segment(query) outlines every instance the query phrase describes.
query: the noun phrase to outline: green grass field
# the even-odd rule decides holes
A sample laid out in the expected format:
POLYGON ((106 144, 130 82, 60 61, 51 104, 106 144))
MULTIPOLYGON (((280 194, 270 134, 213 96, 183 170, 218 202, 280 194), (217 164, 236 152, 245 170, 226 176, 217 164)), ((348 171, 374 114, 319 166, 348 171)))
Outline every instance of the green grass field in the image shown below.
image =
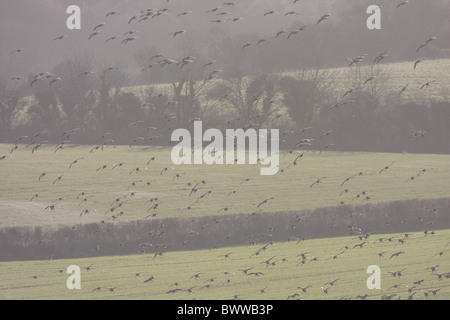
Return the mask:
POLYGON ((450 299, 450 293, 450 264, 450 231, 438 231, 433 235, 426 235, 422 232, 406 234, 372 235, 366 240, 355 237, 345 237, 279 243, 263 245, 180 252, 168 252, 161 256, 147 255, 119 256, 70 260, 56 260, 0 263, 0 299, 141 299, 220 300, 233 299, 236 294, 242 300, 264 299, 273 300, 296 299, 351 299, 367 295, 366 299, 380 299, 384 296, 390 296, 394 299, 407 299, 411 293, 413 299, 450 299), (78 265, 81 270, 81 290, 69 290, 65 284, 69 276, 66 272, 69 265, 78 265), (381 272, 381 289, 369 290, 365 284, 370 275, 366 271, 370 265, 379 265, 381 272), (299 287, 310 286, 304 294, 299 287), (338 279, 333 286, 327 283, 338 279), (429 268, 439 265, 434 272, 429 268), (438 290, 436 297, 430 291, 438 290), (402 271, 400 276, 391 274, 402 271), (249 269, 246 276, 242 270, 249 269), (321 288, 328 289, 328 295, 321 288), (405 252, 393 257, 397 252, 405 252), (300 254, 305 253, 305 260, 300 254), (199 273, 199 278, 192 277, 199 273), (111 293, 109 288, 116 288, 111 293), (362 248, 355 245, 363 244, 362 248), (171 293, 175 289, 181 289, 171 293))
POLYGON ((173 166, 170 157, 170 149, 120 146, 106 146, 104 150, 90 153, 91 146, 68 146, 54 153, 54 146, 47 146, 33 153, 22 146, 10 155, 11 145, 0 145, 0 155, 8 156, 0 162, 0 226, 67 225, 99 221, 117 222, 152 218, 209 216, 240 213, 294 211, 339 205, 341 201, 348 204, 376 203, 411 199, 450 198, 450 191, 447 186, 450 178, 450 156, 444 155, 320 152, 308 151, 295 166, 288 167, 299 153, 280 155, 280 167, 286 170, 274 176, 261 176, 258 165, 191 165, 173 166), (186 186, 190 182, 194 184, 200 182, 195 193, 190 196, 191 188, 186 186), (124 204, 113 212, 107 210, 120 202, 124 204), (379 174, 380 170, 394 161, 389 169, 379 174), (84 158, 70 168, 72 160, 84 158), (325 177, 318 185, 310 186, 316 181, 325 177), (266 203, 258 206, 263 200, 273 198, 266 203), (351 176, 350 180, 341 186, 345 179, 351 176), (120 163, 124 163, 121 167, 111 168, 120 163), (54 204, 54 211, 46 208, 54 204), (47 173, 39 182, 40 174, 47 173), (146 165, 152 156, 155 160, 146 165), (155 203, 159 203, 158 208, 152 208, 155 203), (85 209, 90 212, 80 216, 85 209), (354 197, 366 191, 364 196, 354 197), (131 172, 138 167, 140 172, 131 172), (159 200, 150 202, 154 197, 159 200), (418 175, 425 168, 425 173, 418 175), (409 180, 413 175, 416 180, 409 180), (208 191, 212 192, 202 198, 208 191), (105 165, 105 169, 97 170, 105 165), (37 197, 30 201, 36 193, 37 197))
MULTIPOLYGON (((0 148, 0 156, 7 155, 0 163, 0 206, 1 226, 56 226, 105 221, 118 223, 126 221, 170 217, 194 217, 259 212, 263 214, 335 206, 342 201, 347 204, 377 203, 411 199, 449 198, 450 155, 325 152, 307 151, 297 165, 288 167, 299 153, 280 155, 280 167, 285 170, 274 176, 261 176, 258 165, 205 165, 175 166, 171 164, 170 148, 109 146, 91 153, 91 146, 67 146, 55 153, 52 144, 32 153, 22 145, 11 154, 12 146, 3 144, 0 148), (125 202, 116 212, 107 212, 117 198, 125 202), (185 187, 188 182, 199 183, 198 191, 189 197, 190 188, 185 187), (370 198, 366 200, 353 198, 364 191, 370 198), (259 202, 271 197, 275 198, 258 208, 259 202), (157 209, 148 211, 155 202, 160 204, 157 209), (310 187, 317 180, 325 177, 320 184, 310 187), (392 163, 391 168, 379 174, 383 168, 392 163), (44 209, 55 203, 55 211, 44 209), (68 168, 74 160, 81 158, 79 162, 68 168), (80 215, 84 209, 90 209, 88 214, 80 215), (199 197, 211 190, 211 195, 199 197), (119 162, 124 165, 112 169, 119 162), (30 201, 35 193, 40 196, 30 201), (347 177, 352 178, 341 186, 347 177)), ((410 234, 372 235, 367 239, 351 236, 328 239, 311 239, 299 242, 278 242, 266 246, 262 244, 206 250, 166 252, 161 256, 150 254, 63 260, 0 262, 0 299, 199 299, 233 299, 235 295, 244 300, 261 299, 275 300, 294 299, 354 299, 358 296, 375 299, 393 295, 394 299, 407 299, 411 293, 414 299, 450 299, 449 272, 450 230, 438 230, 433 236, 418 232, 410 234), (78 265, 82 270, 82 290, 69 290, 66 286, 68 265, 78 265), (366 268, 377 264, 381 269, 381 290, 368 290, 366 268), (389 273, 404 270, 400 278, 389 273), (305 294, 300 287, 311 286, 305 294), (239 269, 250 269, 247 276, 239 269), (426 269, 438 265, 435 272, 426 269), (325 284, 338 279, 334 286, 325 284), (405 252, 396 257, 389 258, 398 252, 405 252), (191 279, 198 272, 201 278, 191 279), (354 247, 364 242, 363 248, 354 247), (91 270, 85 268, 93 263, 91 270), (306 252, 304 263, 301 257, 306 252)))

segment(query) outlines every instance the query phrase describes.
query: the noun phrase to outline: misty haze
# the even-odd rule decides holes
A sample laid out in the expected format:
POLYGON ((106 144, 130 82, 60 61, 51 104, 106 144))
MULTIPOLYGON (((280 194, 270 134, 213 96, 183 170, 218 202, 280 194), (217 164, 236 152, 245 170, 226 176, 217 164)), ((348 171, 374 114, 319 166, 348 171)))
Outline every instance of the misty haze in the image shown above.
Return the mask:
POLYGON ((153 0, 79 0, 1 1, 0 7, 0 300, 74 300, 95 299, 204 300, 448 299, 450 295, 450 44, 450 1, 326 0, 153 0), (81 11, 67 10, 72 4, 81 11), (375 20, 380 28, 369 28, 375 20))

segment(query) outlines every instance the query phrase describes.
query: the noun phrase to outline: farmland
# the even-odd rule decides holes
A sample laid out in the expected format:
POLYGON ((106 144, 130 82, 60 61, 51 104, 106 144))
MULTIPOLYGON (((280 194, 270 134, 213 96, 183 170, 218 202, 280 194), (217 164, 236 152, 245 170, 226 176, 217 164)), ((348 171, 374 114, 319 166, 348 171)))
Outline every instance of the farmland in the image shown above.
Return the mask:
POLYGON ((177 252, 166 252, 163 256, 150 254, 96 258, 1 263, 0 271, 0 299, 139 299, 158 300, 163 299, 188 300, 192 299, 203 300, 215 299, 222 300, 237 298, 244 300, 260 299, 274 300, 297 299, 357 299, 358 295, 370 299, 390 298, 395 299, 408 299, 411 294, 413 299, 448 299, 450 295, 449 277, 450 265, 448 254, 450 231, 437 231, 433 234, 420 232, 401 234, 370 235, 367 239, 355 236, 326 239, 315 239, 298 242, 294 241, 252 246, 229 247, 217 249, 177 252), (81 269, 81 290, 69 290, 66 286, 67 275, 66 270, 69 265, 78 265, 81 269), (366 283, 369 276, 365 271, 372 264, 381 268, 381 290, 368 290, 366 283), (308 287, 305 294, 300 287, 308 287), (333 285, 326 284, 338 279, 333 285), (329 289, 326 295, 322 289, 329 289), (428 269, 437 265, 436 270, 428 269), (111 293, 109 288, 115 288, 111 293))
POLYGON ((300 153, 280 152, 280 172, 274 176, 260 176, 259 166, 249 165, 221 165, 218 171, 216 165, 172 165, 169 148, 114 146, 109 146, 91 153, 92 146, 67 146, 55 153, 55 146, 48 145, 33 153, 22 145, 10 155, 11 145, 0 145, 0 154, 8 157, 1 161, 1 181, 0 190, 1 226, 52 226, 99 222, 119 222, 160 218, 213 216, 288 211, 297 212, 301 210, 336 206, 341 204, 354 205, 412 199, 447 198, 450 194, 446 186, 450 177, 450 163, 448 155, 360 153, 348 153, 305 151, 304 156, 293 166, 293 162, 300 153), (119 197, 123 204, 118 211, 124 213, 109 211, 119 197), (200 183, 194 193, 187 183, 200 183), (83 158, 70 168, 70 164, 78 158, 83 158), (391 163, 390 168, 380 173, 382 169, 391 163), (271 199, 267 202, 258 206, 264 199, 271 199), (313 185, 320 178, 322 183, 313 185), (155 161, 147 162, 154 157, 155 161), (90 211, 81 215, 84 210, 90 211), (46 174, 38 180, 42 173, 46 174), (120 167, 112 168, 121 163, 120 167))
MULTIPOLYGON (((33 1, 12 2, 1 11, 0 90, 0 300, 366 300, 450 300, 450 65, 448 0, 430 2, 406 1, 375 6, 359 1, 265 1, 212 3, 208 1, 162 1, 151 8, 142 1, 79 1, 72 14, 58 1, 51 0, 40 3, 33 1), (277 169, 273 176, 261 170, 268 167, 277 169), (175 164, 192 157, 196 164, 175 164), (215 164, 201 164, 200 156, 215 164)), ((304 311, 294 304, 296 315, 304 311)))

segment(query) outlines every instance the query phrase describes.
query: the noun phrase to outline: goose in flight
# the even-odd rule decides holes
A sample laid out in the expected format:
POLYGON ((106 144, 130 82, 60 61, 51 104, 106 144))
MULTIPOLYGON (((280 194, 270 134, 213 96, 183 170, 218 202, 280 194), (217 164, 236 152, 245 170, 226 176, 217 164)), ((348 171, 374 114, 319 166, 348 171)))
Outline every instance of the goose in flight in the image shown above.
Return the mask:
POLYGON ((246 43, 242 46, 242 50, 250 46, 256 44, 252 42, 248 42, 246 43))
POLYGON ((322 177, 324 178, 317 179, 314 183, 310 185, 310 188, 312 188, 317 185, 319 185, 323 180, 327 178, 328 177, 322 177))
POLYGON ((325 288, 323 287, 320 288, 323 290, 324 295, 327 295, 330 288, 330 287, 325 288))
POLYGON ((185 11, 176 15, 178 16, 176 17, 182 16, 189 15, 187 14, 192 14, 192 11, 185 11))
POLYGON ((368 242, 362 242, 362 243, 354 245, 353 249, 357 248, 355 247, 363 248, 363 246, 368 242))
POLYGON ((428 82, 427 82, 421 85, 423 86, 420 87, 420 91, 421 90, 425 88, 428 88, 431 84, 432 83, 436 81, 437 80, 433 80, 428 82))
POLYGON ((374 64, 378 64, 380 62, 388 56, 388 51, 386 51, 380 54, 376 57, 375 58, 373 61, 374 64))
POLYGON ((226 259, 230 258, 228 257, 234 252, 229 252, 229 253, 218 256, 220 257, 224 257, 226 259))
POLYGON ((330 14, 326 14, 321 17, 320 18, 317 22, 316 25, 325 20, 331 16, 330 14))
POLYGON ((77 76, 79 77, 84 76, 91 74, 93 74, 93 72, 92 71, 86 71, 81 73, 77 76))
POLYGON ((11 55, 16 53, 20 53, 25 49, 21 48, 18 48, 20 49, 16 49, 10 52, 9 54, 11 55))
POLYGON ((427 46, 427 43, 423 43, 420 45, 419 46, 416 50, 416 53, 418 53, 420 49, 421 49, 427 46))
POLYGON ((108 13, 107 12, 106 17, 116 15, 120 15, 120 13, 116 11, 112 11, 108 13))
MULTIPOLYGON (((353 175, 348 177, 341 183, 340 187, 341 186, 342 188, 345 183, 350 181, 355 175, 353 175)), ((346 193, 349 191, 346 189, 347 191, 346 193)))
POLYGON ((60 182, 61 181, 63 176, 60 176, 54 180, 53 183, 54 185, 56 182, 60 182))
POLYGON ((303 293, 307 293, 307 289, 312 288, 312 286, 308 285, 310 286, 304 287, 299 286, 296 288, 302 290, 303 293))
POLYGON ((257 206, 258 209, 261 205, 262 205, 267 203, 269 200, 273 200, 275 198, 272 197, 267 199, 266 199, 260 202, 257 206))
POLYGON ((407 269, 405 268, 399 271, 389 272, 387 273, 389 273, 394 277, 400 277, 402 276, 402 272, 407 269))
POLYGON ((369 82, 377 79, 377 76, 372 76, 367 79, 365 81, 363 85, 363 86, 367 84, 369 82))
POLYGON ((218 11, 220 8, 221 10, 221 6, 217 7, 213 9, 211 9, 207 11, 205 12, 207 13, 214 13, 218 11))
POLYGON ((201 69, 205 68, 212 65, 216 63, 216 61, 211 61, 203 65, 201 69))
POLYGON ((42 178, 46 176, 46 172, 42 172, 44 173, 41 173, 38 179, 38 181, 41 181, 42 178))
POLYGON ((95 31, 89 36, 88 40, 89 40, 100 33, 99 31, 95 31))
POLYGON ((386 166, 381 170, 380 170, 378 174, 380 174, 385 171, 389 170, 393 163, 394 165, 395 161, 392 161, 391 163, 386 166))
POLYGON ((225 11, 219 13, 217 13, 216 16, 230 15, 232 13, 225 11))
POLYGON ((264 13, 263 17, 264 16, 270 15, 274 14, 276 14, 280 13, 274 10, 271 10, 271 11, 264 13))
POLYGON ((323 285, 325 286, 330 285, 330 287, 334 286, 336 282, 340 280, 340 278, 336 279, 332 281, 325 284, 323 285))
POLYGON ((425 292, 424 291, 424 296, 427 297, 429 297, 430 292, 431 293, 435 296, 437 295, 437 291, 438 292, 442 289, 438 289, 436 290, 432 290, 425 292))
POLYGON ((287 39, 291 39, 289 38, 294 35, 299 33, 300 30, 296 30, 289 32, 289 33, 287 37, 287 39))
POLYGON ((106 41, 105 39, 105 43, 109 43, 108 42, 116 39, 118 37, 116 36, 113 36, 109 37, 106 41))
POLYGON ((243 274, 247 275, 249 271, 253 269, 255 267, 250 267, 252 268, 244 269, 240 269, 238 270, 243 272, 243 274))
POLYGON ((284 30, 279 30, 281 31, 277 32, 276 37, 277 39, 280 35, 284 34, 286 34, 288 33, 284 30))
POLYGON ((126 32, 122 35, 125 36, 132 35, 136 33, 138 33, 138 31, 131 30, 126 32))
POLYGON ((106 25, 104 24, 106 23, 102 23, 100 24, 95 26, 93 29, 94 32, 98 29, 106 25))
POLYGON ((418 64, 425 60, 425 58, 421 58, 417 60, 416 60, 414 64, 414 69, 416 69, 418 64))
POLYGON ((410 84, 407 84, 404 86, 403 87, 399 92, 398 96, 401 96, 402 93, 406 91, 409 85, 410 84))
POLYGON ((56 37, 52 39, 52 41, 61 40, 66 37, 68 37, 68 35, 63 35, 56 37))
POLYGON ((139 38, 140 37, 127 37, 129 38, 125 38, 121 43, 122 44, 127 44, 128 42, 133 41, 139 38))
POLYGON ((248 182, 252 179, 248 178, 243 179, 240 183, 241 184, 245 183, 243 182, 248 182))
POLYGON ((438 267, 439 269, 439 265, 437 263, 437 265, 430 267, 429 267, 424 270, 429 270, 434 273, 434 271, 435 273, 438 267))
POLYGON ((367 55, 368 54, 363 54, 365 55, 361 55, 357 57, 350 59, 350 63, 349 66, 353 66, 351 65, 356 64, 364 61, 364 60, 367 55))
POLYGON ((328 260, 337 260, 340 254, 341 255, 345 253, 345 251, 341 251, 341 252, 335 255, 328 260))
POLYGON ((188 31, 186 30, 179 30, 177 31, 176 31, 172 33, 168 34, 170 35, 174 36, 172 37, 174 38, 179 35, 182 34, 186 33, 188 31))
POLYGON ((390 258, 389 257, 390 260, 395 257, 397 257, 401 254, 405 254, 405 252, 402 251, 392 254, 390 258))
POLYGON ((88 209, 84 210, 83 210, 80 215, 80 219, 83 215, 89 214, 90 213, 88 209))
POLYGON ((58 77, 53 79, 49 82, 49 87, 51 87, 53 83, 58 82, 56 81, 61 81, 61 79, 62 78, 58 77))
POLYGON ((76 159, 70 163, 72 164, 69 165, 69 169, 71 169, 73 165, 77 164, 79 161, 85 159, 82 157, 77 159, 76 159))
POLYGON ((427 45, 432 41, 437 40, 437 37, 433 36, 429 38, 425 43, 427 45))
POLYGON ((37 144, 34 148, 33 146, 32 153, 33 155, 35 151, 36 151, 41 147, 45 146, 46 143, 48 143, 48 141, 44 141, 44 142, 37 144))

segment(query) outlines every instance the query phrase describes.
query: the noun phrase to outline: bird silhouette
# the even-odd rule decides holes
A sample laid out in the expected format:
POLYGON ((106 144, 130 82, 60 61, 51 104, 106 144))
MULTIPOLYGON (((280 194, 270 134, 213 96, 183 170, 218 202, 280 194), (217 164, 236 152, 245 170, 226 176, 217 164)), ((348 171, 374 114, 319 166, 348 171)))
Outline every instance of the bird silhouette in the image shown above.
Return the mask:
POLYGON ((63 35, 56 37, 52 39, 52 41, 61 40, 69 36, 67 35, 63 35))
POLYGON ((407 0, 405 1, 404 1, 400 3, 395 7, 398 8, 405 5, 409 3, 409 1, 407 0))
POLYGON ((390 261, 392 258, 400 256, 401 254, 405 254, 405 252, 402 251, 392 254, 390 258, 389 257, 390 261))
POLYGON ((257 206, 258 208, 262 205, 267 203, 269 200, 273 200, 275 198, 272 197, 267 199, 266 199, 260 202, 257 206))
POLYGON ((393 163, 394 165, 395 161, 392 161, 392 162, 379 171, 378 174, 380 174, 384 172, 385 171, 389 170, 393 163))
POLYGON ((419 63, 423 62, 425 59, 426 58, 421 58, 417 60, 414 62, 414 69, 416 69, 419 63))
POLYGON ((331 16, 330 14, 326 14, 322 16, 321 16, 317 22, 315 23, 318 24, 327 19, 331 16))

